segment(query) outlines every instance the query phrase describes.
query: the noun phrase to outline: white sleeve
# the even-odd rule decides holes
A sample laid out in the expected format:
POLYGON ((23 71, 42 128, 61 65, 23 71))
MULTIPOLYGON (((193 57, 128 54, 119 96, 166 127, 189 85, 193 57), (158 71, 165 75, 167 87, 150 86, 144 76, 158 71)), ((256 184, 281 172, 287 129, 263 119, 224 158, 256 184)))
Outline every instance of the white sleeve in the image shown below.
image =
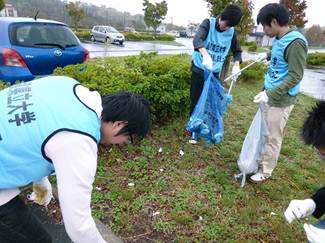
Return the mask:
POLYGON ((97 144, 90 137, 78 133, 63 131, 53 136, 47 143, 45 147, 45 153, 52 161, 55 168, 60 206, 66 230, 73 242, 78 243, 101 243, 105 242, 98 230, 91 214, 91 195, 97 164, 97 144))

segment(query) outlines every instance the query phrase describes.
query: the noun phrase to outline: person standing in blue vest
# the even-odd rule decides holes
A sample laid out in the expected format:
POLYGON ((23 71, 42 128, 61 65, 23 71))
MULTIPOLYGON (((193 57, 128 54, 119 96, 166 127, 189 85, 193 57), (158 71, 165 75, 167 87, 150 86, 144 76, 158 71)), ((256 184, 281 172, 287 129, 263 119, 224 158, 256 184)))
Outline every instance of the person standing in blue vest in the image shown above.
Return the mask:
MULTIPOLYGON (((72 78, 57 76, 51 76, 13 86, 0 91, 0 237, 0 243, 21 243, 52 242, 51 237, 32 213, 19 196, 21 187, 41 181, 40 185, 44 185, 45 193, 49 192, 44 178, 55 171, 57 180, 59 202, 66 230, 72 241, 77 243, 88 242, 100 243, 105 242, 97 228, 91 214, 91 194, 97 166, 97 145, 121 144, 136 137, 142 139, 148 132, 150 123, 149 104, 142 96, 126 92, 121 92, 109 94, 102 97, 95 91, 91 91, 72 78)), ((44 204, 48 203, 47 199, 44 204)))
POLYGON ((266 123, 268 131, 266 138, 257 161, 259 165, 259 171, 250 177, 250 182, 259 183, 264 181, 271 177, 273 171, 276 167, 284 135, 284 129, 290 114, 293 108, 298 94, 300 90, 300 83, 303 77, 307 57, 308 45, 307 41, 303 35, 295 29, 291 29, 288 25, 289 21, 289 16, 288 11, 283 5, 275 3, 270 3, 261 8, 257 17, 257 23, 262 24, 265 34, 270 37, 274 38, 272 46, 270 64, 264 80, 264 90, 258 93, 254 98, 254 103, 263 103, 262 116, 266 123))
MULTIPOLYGON (((190 115, 192 114, 202 92, 204 84, 204 70, 207 69, 213 72, 216 77, 219 78, 219 73, 221 70, 224 62, 230 50, 231 50, 234 56, 234 63, 232 71, 232 75, 240 71, 241 54, 242 52, 239 42, 238 43, 236 32, 234 27, 238 24, 242 17, 242 12, 239 6, 231 4, 226 6, 222 13, 216 17, 212 17, 209 19, 205 19, 201 24, 193 40, 194 51, 192 55, 192 64, 191 68, 192 74, 190 92, 191 103, 190 106, 190 115)), ((193 132, 190 143, 195 144, 197 139, 193 132)), ((238 75, 233 78, 237 79, 238 75)))

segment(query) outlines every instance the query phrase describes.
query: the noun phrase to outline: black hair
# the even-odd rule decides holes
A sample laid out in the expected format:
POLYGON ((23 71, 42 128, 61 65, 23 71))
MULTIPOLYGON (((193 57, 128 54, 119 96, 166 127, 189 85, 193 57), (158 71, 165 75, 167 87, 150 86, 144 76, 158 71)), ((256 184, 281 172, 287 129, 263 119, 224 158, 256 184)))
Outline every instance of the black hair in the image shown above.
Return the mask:
POLYGON ((321 101, 317 103, 317 104, 312 110, 309 114, 309 115, 305 121, 303 126, 302 133, 303 138, 306 144, 315 146, 316 147, 325 147, 325 101, 321 101))
POLYGON ((270 3, 261 8, 258 14, 257 19, 257 24, 259 24, 271 26, 272 19, 276 19, 278 23, 280 26, 284 26, 288 25, 289 21, 289 14, 287 9, 284 5, 276 3, 270 3))
POLYGON ((135 94, 128 92, 124 91, 120 91, 120 92, 108 94, 102 97, 102 103, 103 109, 101 118, 103 122, 109 122, 122 121, 126 123, 126 124, 120 131, 116 136, 123 134, 128 135, 132 138, 133 135, 137 136, 140 139, 144 138, 148 132, 150 128, 150 121, 149 102, 141 95, 135 94))
POLYGON ((238 24, 241 19, 243 14, 242 11, 238 5, 230 4, 228 5, 227 5, 220 15, 220 19, 223 21, 227 21, 228 25, 232 27, 238 24))

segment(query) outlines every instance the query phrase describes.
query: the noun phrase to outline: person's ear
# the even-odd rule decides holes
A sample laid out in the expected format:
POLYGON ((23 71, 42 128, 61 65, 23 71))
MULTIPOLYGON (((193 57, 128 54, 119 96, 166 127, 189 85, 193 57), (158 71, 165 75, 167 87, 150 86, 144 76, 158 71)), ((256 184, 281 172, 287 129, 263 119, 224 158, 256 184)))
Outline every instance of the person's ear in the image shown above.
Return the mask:
POLYGON ((271 22, 271 27, 273 27, 277 25, 278 25, 278 21, 277 20, 273 18, 271 22))
POLYGON ((124 121, 117 121, 113 122, 113 128, 117 128, 120 129, 126 125, 126 122, 124 121))

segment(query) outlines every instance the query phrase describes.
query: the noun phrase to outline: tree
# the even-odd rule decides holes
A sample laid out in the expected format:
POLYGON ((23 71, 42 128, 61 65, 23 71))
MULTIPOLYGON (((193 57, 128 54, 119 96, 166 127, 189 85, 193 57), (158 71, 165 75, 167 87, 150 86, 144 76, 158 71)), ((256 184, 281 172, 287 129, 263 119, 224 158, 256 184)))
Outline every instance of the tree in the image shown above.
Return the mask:
POLYGON ((191 22, 188 24, 188 28, 190 32, 190 35, 193 36, 195 32, 196 32, 200 24, 198 23, 191 22))
POLYGON ((211 16, 215 16, 219 15, 228 4, 233 4, 237 1, 233 0, 204 0, 208 3, 209 11, 211 16))
POLYGON ((237 0, 236 4, 237 4, 240 6, 243 13, 243 16, 241 20, 236 27, 237 32, 238 36, 238 41, 239 39, 240 43, 244 43, 248 34, 251 33, 254 26, 254 21, 252 17, 253 5, 251 1, 249 0, 237 0))
POLYGON ((4 0, 0 0, 0 12, 5 6, 5 1, 4 0))
POLYGON ((306 37, 308 41, 309 45, 314 46, 320 46, 322 44, 323 40, 323 34, 324 34, 320 26, 318 25, 313 25, 312 27, 308 29, 306 33, 306 37))
POLYGON ((305 12, 305 11, 307 7, 306 0, 280 0, 280 4, 283 4, 289 11, 289 24, 297 27, 298 28, 304 28, 304 27, 307 22, 308 21, 304 19, 306 15, 305 12))
POLYGON ((164 20, 168 10, 167 2, 165 0, 159 3, 153 4, 148 1, 149 0, 144 0, 143 4, 144 8, 144 20, 146 24, 148 27, 152 27, 154 30, 154 34, 156 37, 157 29, 162 21, 163 20, 164 20))
POLYGON ((85 17, 85 11, 81 8, 77 7, 79 2, 76 3, 70 2, 65 4, 65 8, 68 10, 68 14, 72 21, 74 26, 75 30, 78 31, 78 25, 81 20, 85 17))

